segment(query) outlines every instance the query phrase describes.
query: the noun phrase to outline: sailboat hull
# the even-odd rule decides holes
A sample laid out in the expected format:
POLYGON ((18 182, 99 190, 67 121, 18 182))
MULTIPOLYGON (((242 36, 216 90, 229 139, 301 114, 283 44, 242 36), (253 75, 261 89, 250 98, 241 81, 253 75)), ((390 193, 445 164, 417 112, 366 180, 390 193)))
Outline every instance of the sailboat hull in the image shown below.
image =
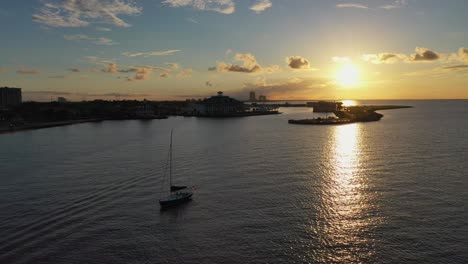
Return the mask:
POLYGON ((188 192, 179 192, 181 193, 172 194, 169 196, 165 198, 159 200, 159 201, 161 208, 175 207, 176 206, 187 202, 190 201, 193 194, 194 193, 188 192))

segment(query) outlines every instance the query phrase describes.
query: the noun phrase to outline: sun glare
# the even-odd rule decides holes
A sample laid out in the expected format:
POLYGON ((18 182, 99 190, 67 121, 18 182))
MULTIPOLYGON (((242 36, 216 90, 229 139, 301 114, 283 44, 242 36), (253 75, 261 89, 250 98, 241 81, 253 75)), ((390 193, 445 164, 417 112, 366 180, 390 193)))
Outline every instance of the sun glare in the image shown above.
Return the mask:
POLYGON ((338 83, 339 84, 345 87, 353 87, 357 85, 359 80, 359 72, 358 68, 354 65, 350 63, 346 63, 341 66, 338 70, 336 74, 336 79, 338 83))
POLYGON ((347 107, 352 106, 356 106, 357 104, 358 103, 354 100, 342 100, 343 106, 347 107))

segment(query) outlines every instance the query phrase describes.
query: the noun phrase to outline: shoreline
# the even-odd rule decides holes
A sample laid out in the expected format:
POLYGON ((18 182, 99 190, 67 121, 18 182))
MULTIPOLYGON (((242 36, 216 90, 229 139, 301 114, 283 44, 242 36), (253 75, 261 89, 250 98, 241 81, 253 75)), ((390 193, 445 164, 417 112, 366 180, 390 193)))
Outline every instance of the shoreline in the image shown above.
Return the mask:
MULTIPOLYGON (((167 119, 167 116, 160 116, 152 118, 99 118, 89 119, 73 120, 54 122, 43 122, 31 123, 15 127, 0 127, 0 134, 6 134, 18 132, 23 131, 41 129, 64 126, 79 124, 84 123, 98 122, 107 121, 115 121, 138 120, 147 121, 152 120, 156 120, 167 119)), ((243 117, 256 116, 271 115, 282 114, 276 110, 275 112, 267 112, 245 113, 233 115, 215 116, 184 116, 187 117, 212 118, 228 118, 243 117)))
POLYGON ((53 122, 44 122, 32 123, 24 125, 11 128, 8 127, 4 128, 0 128, 0 134, 5 134, 18 132, 22 131, 40 129, 56 127, 72 125, 84 123, 100 122, 105 121, 114 121, 137 120, 143 120, 141 121, 156 120, 167 119, 167 116, 159 116, 152 118, 99 118, 89 119, 73 120, 53 122))
POLYGON ((106 120, 104 119, 86 119, 82 120, 73 120, 67 121, 53 122, 49 122, 33 123, 26 125, 10 128, 0 128, 0 134, 4 134, 13 133, 21 131, 40 129, 47 128, 55 127, 72 125, 77 124, 93 122, 100 122, 106 120))

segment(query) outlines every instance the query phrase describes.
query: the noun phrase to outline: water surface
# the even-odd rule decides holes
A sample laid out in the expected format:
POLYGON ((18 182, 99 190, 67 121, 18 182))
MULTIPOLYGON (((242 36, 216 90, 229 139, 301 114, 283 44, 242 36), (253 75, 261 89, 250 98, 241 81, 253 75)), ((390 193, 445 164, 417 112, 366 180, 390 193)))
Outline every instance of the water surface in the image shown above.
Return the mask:
POLYGON ((287 119, 311 117, 310 108, 282 108, 283 115, 227 119, 206 119, 175 117, 166 120, 144 121, 105 121, 0 135, 0 263, 335 263, 396 263, 464 263, 468 257, 468 191, 468 121, 468 101, 363 101, 367 104, 397 104, 412 105, 416 108, 381 111, 385 116, 381 121, 334 126, 300 126, 287 124, 287 119), (169 134, 174 128, 174 174, 176 183, 193 185, 197 188, 193 201, 177 209, 161 212, 158 204, 169 143, 169 134))

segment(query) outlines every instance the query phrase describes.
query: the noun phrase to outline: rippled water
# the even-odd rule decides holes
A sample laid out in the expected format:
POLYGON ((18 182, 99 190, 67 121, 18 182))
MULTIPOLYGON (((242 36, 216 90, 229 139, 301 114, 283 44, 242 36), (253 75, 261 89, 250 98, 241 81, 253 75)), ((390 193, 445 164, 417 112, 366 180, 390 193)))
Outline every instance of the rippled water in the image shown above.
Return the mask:
POLYGON ((412 109, 381 111, 385 116, 380 122, 330 126, 300 126, 287 124, 287 119, 311 116, 309 108, 282 109, 284 115, 228 119, 173 118, 148 122, 132 121, 92 123, 0 135, 0 263, 334 263, 378 262, 389 263, 465 263, 468 258, 468 110, 468 101, 382 101, 361 103, 399 104, 414 105, 412 109), (158 201, 171 127, 174 128, 175 174, 177 183, 195 185, 197 189, 193 201, 177 209, 160 212, 158 201))

